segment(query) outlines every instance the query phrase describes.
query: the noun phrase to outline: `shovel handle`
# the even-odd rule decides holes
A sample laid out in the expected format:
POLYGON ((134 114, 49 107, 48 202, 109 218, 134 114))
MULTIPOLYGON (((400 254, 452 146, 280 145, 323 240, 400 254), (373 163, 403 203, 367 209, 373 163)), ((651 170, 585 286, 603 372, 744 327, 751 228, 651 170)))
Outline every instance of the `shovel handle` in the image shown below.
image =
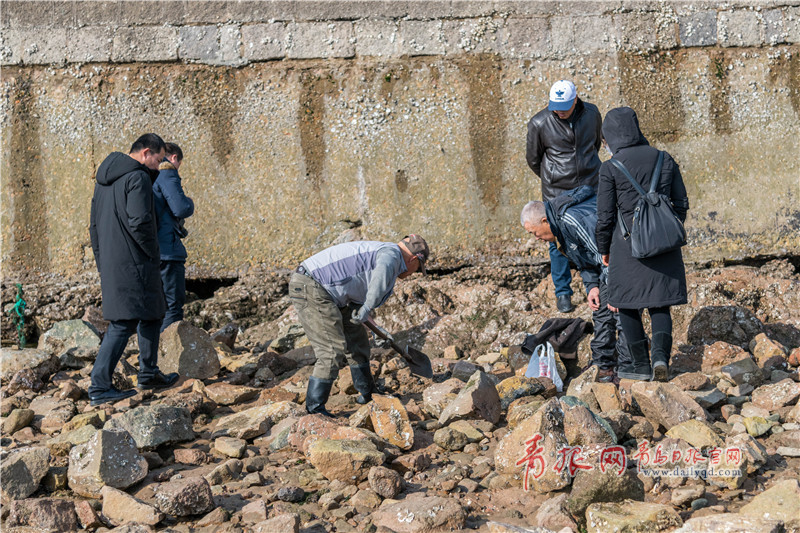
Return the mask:
POLYGON ((369 321, 365 321, 364 324, 366 326, 376 335, 385 341, 388 341, 393 349, 408 361, 412 360, 411 356, 404 350, 393 340, 388 337, 374 324, 369 321))

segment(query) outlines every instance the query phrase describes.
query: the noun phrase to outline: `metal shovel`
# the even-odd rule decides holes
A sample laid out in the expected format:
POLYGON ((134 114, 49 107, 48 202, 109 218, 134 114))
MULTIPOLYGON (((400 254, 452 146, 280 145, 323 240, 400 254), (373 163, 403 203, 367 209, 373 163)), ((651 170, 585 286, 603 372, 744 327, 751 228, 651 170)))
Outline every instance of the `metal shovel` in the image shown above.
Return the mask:
POLYGON ((412 373, 430 379, 433 377, 432 365, 428 356, 415 348, 408 346, 405 350, 398 345, 392 338, 387 335, 375 324, 368 321, 363 322, 372 332, 385 341, 388 341, 393 349, 406 360, 412 373))

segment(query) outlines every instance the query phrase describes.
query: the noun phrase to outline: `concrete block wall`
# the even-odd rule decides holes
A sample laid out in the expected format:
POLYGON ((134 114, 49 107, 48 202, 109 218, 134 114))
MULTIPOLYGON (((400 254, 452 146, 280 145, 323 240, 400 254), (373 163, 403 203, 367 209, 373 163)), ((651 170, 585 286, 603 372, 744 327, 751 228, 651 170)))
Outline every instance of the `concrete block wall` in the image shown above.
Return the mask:
POLYGON ((259 61, 369 57, 386 58, 492 53, 509 58, 561 58, 572 55, 621 50, 653 51, 695 47, 757 47, 800 42, 800 6, 797 1, 717 2, 623 1, 586 2, 580 1, 415 0, 401 1, 324 0, 268 1, 237 0, 225 1, 36 1, 7 1, 3 3, 0 65, 23 65, 110 62, 114 63, 176 61, 214 65, 240 66, 259 61))
POLYGON ((544 247, 529 244, 518 223, 518 208, 539 196, 539 181, 525 163, 526 122, 545 105, 550 83, 563 77, 575 80, 581 97, 605 111, 624 104, 635 108, 650 143, 671 153, 681 165, 691 199, 689 260, 714 261, 760 255, 800 255, 800 157, 800 54, 800 0, 716 1, 391 0, 66 1, 4 2, 0 8, 0 125, 3 129, 0 186, 3 277, 41 273, 69 274, 94 269, 86 230, 95 169, 110 151, 125 151, 138 134, 152 130, 182 145, 187 156, 182 172, 185 190, 195 199, 198 214, 187 222, 190 273, 205 276, 228 275, 253 263, 288 267, 358 226, 364 238, 393 239, 415 230, 430 238, 438 262, 491 253, 547 255, 544 247))

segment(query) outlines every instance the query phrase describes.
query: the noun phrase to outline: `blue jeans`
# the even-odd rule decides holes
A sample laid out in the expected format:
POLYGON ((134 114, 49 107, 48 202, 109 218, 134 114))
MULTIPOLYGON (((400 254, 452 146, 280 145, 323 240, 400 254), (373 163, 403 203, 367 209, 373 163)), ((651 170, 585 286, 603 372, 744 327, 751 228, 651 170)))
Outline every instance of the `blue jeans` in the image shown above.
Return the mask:
POLYGON ((571 296, 573 292, 570 286, 572 277, 569 265, 569 261, 566 256, 559 252, 556 243, 550 243, 549 248, 549 252, 551 268, 551 274, 555 287, 555 292, 556 296, 567 295, 571 296))
POLYGON ((128 340, 133 333, 138 331, 139 358, 139 368, 138 377, 140 381, 152 378, 158 370, 157 364, 160 320, 141 321, 137 320, 119 320, 110 322, 106 333, 104 337, 91 373, 91 384, 89 388, 89 395, 105 392, 111 389, 114 370, 126 347, 128 340))
POLYGON ((183 308, 185 301, 185 263, 182 261, 161 261, 160 268, 162 283, 166 304, 166 313, 161 326, 162 333, 171 323, 183 320, 184 316, 183 308))

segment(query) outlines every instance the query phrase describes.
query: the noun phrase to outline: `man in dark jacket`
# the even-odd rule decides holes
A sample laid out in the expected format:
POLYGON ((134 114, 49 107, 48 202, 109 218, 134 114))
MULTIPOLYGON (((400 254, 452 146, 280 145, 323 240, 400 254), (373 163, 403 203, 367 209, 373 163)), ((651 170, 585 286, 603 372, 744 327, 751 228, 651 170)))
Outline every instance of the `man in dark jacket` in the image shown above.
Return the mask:
POLYGON ((183 153, 180 147, 173 143, 166 143, 166 157, 159 167, 159 175, 153 187, 154 201, 158 224, 158 239, 160 251, 160 266, 163 288, 167 309, 161 328, 162 333, 171 323, 183 320, 183 306, 185 302, 185 262, 188 254, 181 240, 189 234, 183 226, 184 219, 190 217, 194 210, 193 200, 185 195, 178 172, 183 160, 183 153))
POLYGON ((589 305, 593 312, 594 334, 591 344, 593 365, 599 368, 598 379, 605 382, 613 379, 617 360, 625 361, 629 358, 627 344, 624 340, 617 314, 607 308, 607 272, 595 242, 594 231, 597 221, 595 192, 591 186, 584 185, 567 192, 549 201, 531 201, 522 209, 521 222, 525 230, 541 240, 557 245, 557 249, 576 265, 583 280, 589 305))
MULTIPOLYGON (((549 106, 531 118, 528 124, 526 156, 528 165, 541 180, 542 201, 548 201, 581 185, 588 185, 596 190, 600 165, 598 153, 602 141, 600 112, 597 107, 578 98, 574 84, 567 80, 560 80, 551 86, 549 106)), ((551 275, 554 283, 558 310, 562 312, 571 312, 573 308, 571 301, 572 290, 570 286, 571 276, 568 260, 558 250, 553 242, 549 249, 551 264, 551 275)))
POLYGON ((165 308, 159 272, 159 251, 153 202, 152 184, 156 177, 159 163, 163 160, 165 145, 162 139, 154 134, 145 134, 135 141, 128 155, 117 152, 110 154, 98 168, 91 208, 90 233, 92 246, 101 281, 103 317, 110 322, 92 370, 89 396, 92 406, 119 400, 136 394, 134 390, 120 391, 112 385, 113 373, 132 333, 138 330, 139 359, 138 388, 143 389, 159 388, 175 384, 178 374, 165 375, 157 367, 159 329, 165 308))

